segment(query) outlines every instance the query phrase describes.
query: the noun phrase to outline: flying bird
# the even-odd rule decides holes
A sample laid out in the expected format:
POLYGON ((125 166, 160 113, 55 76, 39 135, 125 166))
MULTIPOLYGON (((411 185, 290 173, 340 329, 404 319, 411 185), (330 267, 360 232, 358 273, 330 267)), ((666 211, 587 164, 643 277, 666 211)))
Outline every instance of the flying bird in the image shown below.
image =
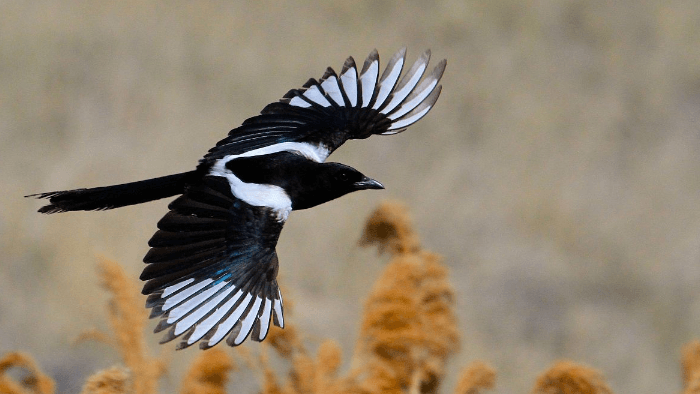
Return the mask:
POLYGON ((401 78, 406 52, 404 47, 391 58, 381 75, 377 50, 372 51, 359 72, 352 56, 346 60, 339 75, 329 66, 320 80, 310 79, 299 89, 294 89, 233 130, 204 156, 193 171, 118 185, 27 195, 50 201, 38 211, 46 214, 70 211, 106 210, 179 195, 168 207, 169 211, 157 224, 158 229, 149 242, 150 249, 143 260, 147 264, 140 277, 145 283, 142 293, 147 296, 146 307, 151 309, 151 318, 161 318, 154 332, 166 331, 161 344, 179 337, 178 350, 198 342, 201 349, 210 348, 224 339, 231 346, 240 345, 249 336, 256 341, 265 340, 271 323, 284 328, 283 302, 277 281, 278 257, 275 249, 281 230, 291 211, 310 208, 358 190, 383 189, 383 185, 349 166, 324 160, 348 139, 364 139, 376 134, 386 135, 399 133, 423 117, 435 104, 441 91, 439 83, 447 62, 443 60, 426 75, 431 51, 425 51, 401 78))

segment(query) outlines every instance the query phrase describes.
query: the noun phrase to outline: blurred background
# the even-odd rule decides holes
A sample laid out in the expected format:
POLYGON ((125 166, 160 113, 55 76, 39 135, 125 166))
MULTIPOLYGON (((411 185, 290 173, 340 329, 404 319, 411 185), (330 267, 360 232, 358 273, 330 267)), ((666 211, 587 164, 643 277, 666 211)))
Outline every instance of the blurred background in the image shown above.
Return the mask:
MULTIPOLYGON (((430 47, 434 62, 448 58, 441 99, 430 115, 401 135, 348 143, 331 157, 382 181, 387 190, 356 193, 311 210, 293 213, 280 238, 281 282, 296 306, 289 318, 301 328, 312 348, 326 337, 338 340, 348 356, 352 352, 364 300, 386 259, 357 246, 363 222, 380 201, 394 197, 409 205, 425 247, 444 255, 454 284, 462 345, 442 392, 451 392, 457 370, 471 360, 485 359, 499 371, 495 393, 528 393, 537 375, 559 358, 568 358, 601 369, 615 393, 680 391, 680 346, 700 335, 700 4, 697 0, 640 1, 496 1, 324 2, 135 1, 101 2, 75 0, 0 2, 0 338, 0 354, 16 349, 30 352, 58 383, 59 392, 78 392, 88 374, 119 361, 118 353, 102 343, 70 344, 84 328, 106 329, 106 294, 97 281, 96 260, 101 256, 117 260, 137 279, 157 221, 166 212, 167 200, 107 212, 37 215, 41 202, 21 197, 30 193, 114 184, 190 170, 211 146, 244 120, 312 77, 319 78, 328 65, 339 70, 349 54, 360 64, 374 47, 385 63, 401 46, 407 46, 409 64, 430 47)), ((158 346, 159 335, 148 335, 154 352, 162 352, 172 364, 162 391, 179 386, 182 371, 199 350, 173 352, 174 344, 158 346)), ((244 374, 233 379, 254 393, 256 382, 244 374)))

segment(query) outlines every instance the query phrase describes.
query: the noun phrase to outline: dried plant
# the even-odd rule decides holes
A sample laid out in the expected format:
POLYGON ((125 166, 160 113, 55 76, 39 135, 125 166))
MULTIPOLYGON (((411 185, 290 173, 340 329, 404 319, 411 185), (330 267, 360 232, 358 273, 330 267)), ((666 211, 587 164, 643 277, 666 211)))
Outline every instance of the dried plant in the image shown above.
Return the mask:
POLYGON ((682 373, 684 390, 684 394, 700 394, 700 341, 695 340, 685 345, 682 350, 682 373))
POLYGON ((39 369, 32 357, 24 353, 18 352, 12 352, 5 355, 0 361, 0 393, 9 394, 25 394, 29 393, 40 394, 53 394, 55 391, 55 383, 39 369), (11 377, 7 376, 7 372, 12 368, 20 368, 27 372, 26 376, 20 382, 14 381, 11 377))
MULTIPOLYGON (((139 297, 140 293, 135 284, 125 273, 122 267, 114 261, 103 259, 100 264, 100 273, 102 284, 110 293, 112 297, 109 303, 109 318, 114 337, 111 342, 121 354, 123 362, 129 370, 131 376, 128 391, 137 394, 155 394, 158 390, 158 378, 164 371, 163 362, 148 355, 143 334, 147 319, 147 314, 143 306, 143 301, 139 297)), ((104 337, 93 333, 89 335, 100 338, 104 337)))
POLYGON ((131 377, 129 371, 120 367, 112 367, 98 372, 89 377, 86 382, 81 393, 82 394, 123 394, 130 393, 130 389, 132 385, 131 377))
POLYGON ((365 371, 368 376, 365 387, 370 393, 380 380, 383 386, 405 389, 417 393, 436 392, 444 372, 444 366, 448 357, 458 350, 459 336, 453 309, 453 291, 447 279, 447 270, 438 255, 421 249, 418 238, 413 230, 407 209, 398 202, 387 202, 380 205, 367 222, 361 243, 365 245, 378 244, 380 251, 388 251, 393 258, 376 283, 365 305, 357 351, 364 365, 375 365, 365 371))
POLYGON ((606 385, 602 376, 599 372, 591 368, 566 360, 556 362, 553 366, 538 377, 532 392, 534 394, 612 394, 610 388, 606 385))
MULTIPOLYGON (((231 371, 238 369, 234 357, 261 379, 260 394, 311 394, 436 393, 444 377, 446 360, 459 348, 459 336, 454 314, 453 291, 448 281, 448 272, 439 255, 422 249, 405 207, 398 202, 382 203, 368 220, 361 241, 362 245, 378 245, 380 252, 388 252, 391 260, 380 276, 366 302, 352 366, 344 375, 340 373, 343 355, 339 344, 331 339, 323 341, 314 355, 307 351, 302 340, 303 336, 289 318, 285 329, 271 328, 266 340, 256 347, 257 357, 243 346, 230 353, 228 348, 214 348, 198 354, 183 380, 181 394, 224 394, 231 371), (281 374, 271 366, 270 353, 289 364, 289 371, 281 374)), ((91 329, 78 338, 97 340, 113 345, 121 354, 125 367, 113 367, 96 373, 87 379, 81 394, 156 393, 159 379, 165 369, 164 362, 148 355, 143 335, 147 317, 135 283, 130 280, 118 264, 104 259, 100 264, 101 281, 112 297, 109 304, 109 318, 113 332, 112 336, 91 329)), ((537 378, 532 394, 613 394, 600 373, 593 369, 568 361, 559 361, 537 378)), ((54 382, 39 370, 31 357, 21 353, 8 353, 0 362, 0 394, 54 394, 54 382), (7 371, 12 368, 27 370, 27 376, 19 382, 8 376, 7 371)), ((484 362, 476 361, 461 370, 454 394, 478 394, 495 386, 496 371, 484 362)), ((684 393, 700 393, 700 341, 694 341, 684 347, 682 360, 684 393)), ((289 311, 293 303, 287 298, 284 304, 289 311)))
POLYGON ((492 367, 485 363, 480 361, 476 361, 464 368, 461 373, 456 387, 454 391, 455 394, 477 394, 481 392, 481 390, 492 389, 495 384, 496 372, 492 367))
POLYGON ((360 393, 359 389, 352 373, 347 376, 339 376, 338 372, 342 361, 342 352, 339 345, 334 340, 326 340, 319 346, 315 359, 304 352, 296 352, 291 359, 291 365, 285 385, 281 385, 275 372, 270 367, 266 355, 261 358, 261 368, 263 372, 263 381, 262 394, 297 394, 308 393, 313 394, 336 393, 340 394, 349 393, 360 393))
POLYGON ((224 351, 220 349, 213 349, 209 351, 201 353, 193 362, 183 381, 181 393, 186 394, 195 394, 199 393, 218 394, 224 394, 229 372, 237 368, 231 357, 224 351))
POLYGON ((378 208, 372 213, 368 219, 362 236, 360 242, 361 245, 366 246, 372 244, 377 244, 381 252, 388 251, 393 254, 408 253, 417 253, 420 248, 420 243, 417 235, 414 231, 408 211, 404 204, 396 201, 387 201, 380 204, 378 208))

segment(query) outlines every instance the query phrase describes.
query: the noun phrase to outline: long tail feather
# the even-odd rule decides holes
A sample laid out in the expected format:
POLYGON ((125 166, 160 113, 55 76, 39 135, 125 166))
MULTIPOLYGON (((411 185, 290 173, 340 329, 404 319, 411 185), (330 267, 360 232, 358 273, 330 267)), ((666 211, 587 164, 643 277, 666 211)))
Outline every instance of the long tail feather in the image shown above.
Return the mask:
POLYGON ((76 211, 105 210, 142 203, 169 197, 183 193, 187 184, 193 181, 197 175, 196 170, 162 177, 111 186, 50 192, 29 195, 24 197, 34 197, 38 199, 49 199, 50 203, 40 208, 38 212, 49 214, 61 212, 76 211))

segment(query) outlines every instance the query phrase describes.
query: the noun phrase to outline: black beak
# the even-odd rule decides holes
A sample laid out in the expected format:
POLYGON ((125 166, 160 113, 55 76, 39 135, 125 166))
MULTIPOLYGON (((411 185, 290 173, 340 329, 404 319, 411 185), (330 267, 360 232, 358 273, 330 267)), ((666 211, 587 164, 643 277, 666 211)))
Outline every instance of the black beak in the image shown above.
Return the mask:
POLYGON ((358 189, 356 190, 375 189, 384 189, 384 186, 379 182, 373 179, 369 178, 365 176, 359 181, 354 183, 354 186, 358 189))

